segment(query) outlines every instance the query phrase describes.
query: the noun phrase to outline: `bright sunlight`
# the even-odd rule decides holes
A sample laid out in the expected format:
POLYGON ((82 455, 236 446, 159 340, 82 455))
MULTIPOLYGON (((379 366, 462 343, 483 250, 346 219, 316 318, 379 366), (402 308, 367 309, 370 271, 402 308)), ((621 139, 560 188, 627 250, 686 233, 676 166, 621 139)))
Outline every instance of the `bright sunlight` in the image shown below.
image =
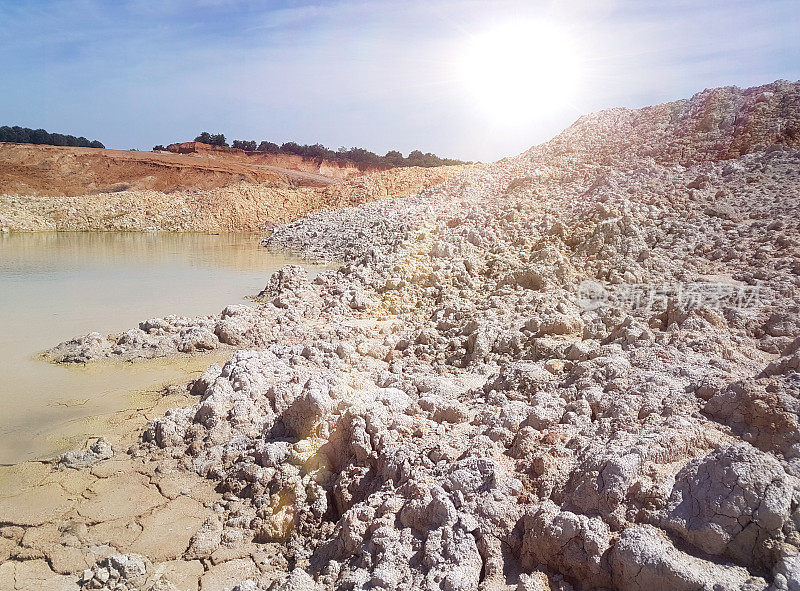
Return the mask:
POLYGON ((540 116, 543 111, 553 111, 575 102, 582 73, 578 51, 573 40, 556 25, 543 21, 524 21, 499 26, 470 38, 465 52, 460 60, 460 78, 480 109, 484 111, 488 118, 498 123, 511 122, 519 123, 540 116))

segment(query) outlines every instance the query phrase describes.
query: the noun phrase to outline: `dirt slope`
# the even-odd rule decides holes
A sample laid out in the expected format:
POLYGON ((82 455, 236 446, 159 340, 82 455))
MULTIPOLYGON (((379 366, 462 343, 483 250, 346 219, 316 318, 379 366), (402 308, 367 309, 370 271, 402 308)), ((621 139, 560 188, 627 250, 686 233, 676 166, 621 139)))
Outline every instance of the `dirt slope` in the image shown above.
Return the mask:
POLYGON ((203 155, 209 157, 221 157, 227 159, 233 159, 243 163, 266 167, 272 169, 286 169, 312 175, 319 175, 328 180, 332 179, 345 180, 372 173, 390 169, 391 166, 362 163, 345 160, 331 160, 284 153, 275 154, 256 151, 246 151, 235 148, 209 145, 199 142, 185 142, 167 146, 170 152, 181 154, 203 155))
POLYGON ((188 155, 35 145, 0 143, 0 193, 57 196, 67 196, 132 189, 148 189, 166 192, 189 188, 210 189, 245 181, 286 186, 290 183, 285 173, 249 165, 235 159, 215 158, 199 155, 188 155))
POLYGON ((170 193, 154 190, 128 190, 71 196, 23 195, 0 195, 0 228, 16 231, 144 230, 191 231, 260 231, 267 225, 285 223, 321 208, 363 203, 387 197, 405 197, 442 182, 463 171, 465 167, 450 167, 393 169, 322 187, 291 186, 287 184, 240 182, 231 185, 201 190, 177 190, 170 193))
POLYGON ((250 153, 231 149, 227 151, 197 150, 190 153, 146 152, 5 143, 0 143, 0 193, 62 197, 128 190, 153 190, 167 193, 192 189, 209 190, 245 182, 285 187, 289 186, 322 187, 373 172, 380 169, 359 167, 349 163, 334 163, 318 159, 307 159, 299 156, 250 153))
POLYGON ((690 98, 640 109, 617 108, 585 115, 551 141, 531 148, 526 155, 533 158, 550 158, 564 153, 609 164, 621 165, 631 160, 651 158, 660 164, 680 164, 686 166, 703 162, 734 159, 746 154, 766 150, 768 148, 800 148, 800 86, 797 82, 777 81, 771 84, 752 88, 724 87, 704 90, 690 98))

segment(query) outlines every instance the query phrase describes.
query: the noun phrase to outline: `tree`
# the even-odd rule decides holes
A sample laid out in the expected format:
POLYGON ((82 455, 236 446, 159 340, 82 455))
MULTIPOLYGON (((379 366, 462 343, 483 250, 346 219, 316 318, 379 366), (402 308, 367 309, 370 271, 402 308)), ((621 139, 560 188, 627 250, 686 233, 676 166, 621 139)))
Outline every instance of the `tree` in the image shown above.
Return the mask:
POLYGON ((31 133, 31 143, 38 144, 47 144, 50 138, 50 134, 45 130, 40 128, 35 130, 31 133))
POLYGON ((224 134, 211 134, 206 131, 204 131, 196 137, 194 141, 210 145, 223 146, 227 147, 228 145, 224 134))
POLYGON ((11 128, 12 130, 13 141, 17 143, 31 143, 31 133, 33 130, 27 128, 23 128, 19 126, 15 126, 11 128))
POLYGON ((168 149, 162 145, 161 146, 160 144, 153 147, 152 151, 165 151, 168 149))
POLYGON ((232 143, 232 147, 247 151, 256 151, 256 144, 255 140, 234 140, 232 143))
POLYGON ((302 151, 303 156, 313 158, 327 158, 329 159, 335 157, 335 153, 327 148, 323 144, 317 143, 313 145, 302 146, 303 150, 302 151))
POLYGON ((295 142, 285 142, 280 147, 280 151, 284 153, 299 155, 302 155, 303 151, 301 146, 295 142))
MULTIPOLYGON (((463 161, 441 158, 430 152, 424 153, 419 150, 414 150, 405 158, 399 150, 389 150, 384 156, 380 156, 364 148, 354 147, 349 148, 341 147, 334 151, 319 143, 302 145, 291 140, 280 145, 264 140, 257 144, 254 140, 236 140, 232 141, 232 147, 247 151, 257 151, 265 153, 298 155, 307 158, 319 158, 332 160, 347 161, 369 165, 383 165, 396 167, 409 166, 418 166, 429 167, 445 165, 464 164, 463 161)), ((220 146, 228 146, 224 134, 214 134, 204 131, 194 141, 220 146)))
POLYGON ((387 163, 396 166, 402 166, 405 164, 405 160, 401 152, 394 150, 389 150, 383 158, 387 163))
POLYGON ((338 154, 340 158, 344 158, 357 163, 372 164, 377 164, 381 163, 381 157, 374 153, 363 148, 353 147, 343 152, 340 150, 338 154))
POLYGON ((275 143, 267 141, 262 141, 259 145, 257 149, 258 151, 268 153, 276 154, 280 152, 280 147, 275 143))

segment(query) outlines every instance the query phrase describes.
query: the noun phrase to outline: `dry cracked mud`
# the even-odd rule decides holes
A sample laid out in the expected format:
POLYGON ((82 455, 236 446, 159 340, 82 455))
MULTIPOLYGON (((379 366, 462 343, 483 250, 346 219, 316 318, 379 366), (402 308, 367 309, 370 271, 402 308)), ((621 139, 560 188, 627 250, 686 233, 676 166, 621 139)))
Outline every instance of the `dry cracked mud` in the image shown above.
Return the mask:
POLYGON ((275 230, 266 243, 344 263, 310 281, 301 267, 286 267, 271 277, 255 308, 231 306, 215 317, 153 319, 120 336, 89 335, 57 346, 48 354, 58 362, 161 356, 225 347, 237 350, 226 364, 212 366, 191 387, 197 403, 150 420, 138 443, 109 459, 103 446, 14 483, 38 482, 27 499, 37 510, 5 510, 2 549, 13 558, 0 566, 0 580, 66 589, 153 589, 320 590, 327 589, 560 590, 800 590, 800 299, 800 83, 778 82, 753 89, 724 88, 705 91, 687 100, 639 110, 615 109, 584 117, 558 137, 517 157, 468 171, 413 197, 322 211, 275 230), (106 529, 109 519, 132 530, 106 529))

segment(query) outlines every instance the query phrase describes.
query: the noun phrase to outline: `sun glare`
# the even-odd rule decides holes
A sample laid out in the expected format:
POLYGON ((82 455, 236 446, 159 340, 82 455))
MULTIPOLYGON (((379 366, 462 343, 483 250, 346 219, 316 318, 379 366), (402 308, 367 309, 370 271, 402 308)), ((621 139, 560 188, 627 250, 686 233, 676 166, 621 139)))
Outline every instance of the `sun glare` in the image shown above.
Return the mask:
POLYGON ((581 76, 580 60, 574 41, 563 31, 552 23, 523 21, 494 28, 470 38, 461 60, 460 78, 479 108, 486 112, 488 118, 497 122, 523 122, 567 106, 575 101, 581 76))

